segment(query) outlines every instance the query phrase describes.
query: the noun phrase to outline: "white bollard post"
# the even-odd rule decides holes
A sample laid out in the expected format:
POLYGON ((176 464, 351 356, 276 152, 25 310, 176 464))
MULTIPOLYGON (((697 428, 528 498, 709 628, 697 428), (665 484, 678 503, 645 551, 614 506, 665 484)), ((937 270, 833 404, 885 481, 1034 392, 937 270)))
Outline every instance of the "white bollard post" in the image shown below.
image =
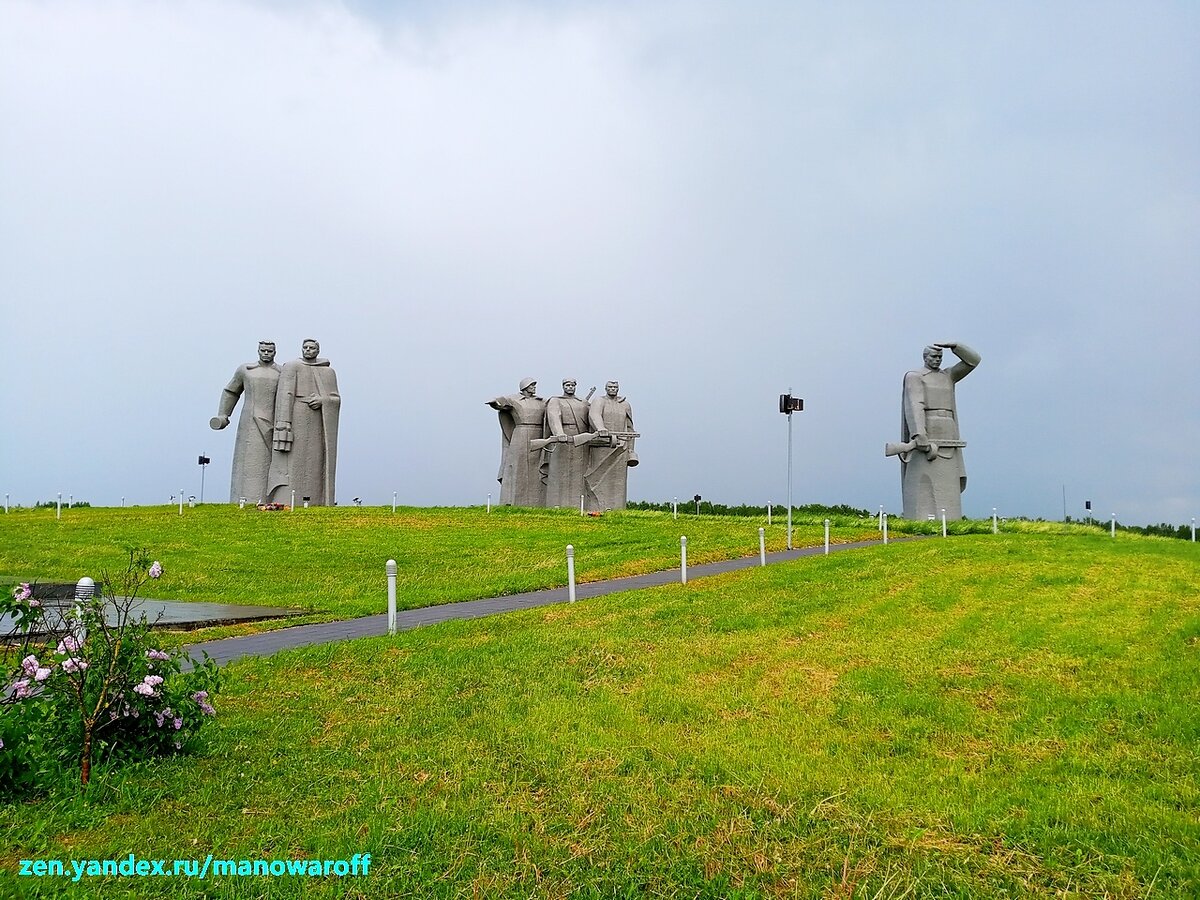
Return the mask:
POLYGON ((1196 518, 1192 516, 1191 523, 1191 541, 1194 542, 1196 541, 1196 518))
POLYGON ((397 505, 397 492, 393 490, 392 511, 393 515, 396 511, 397 505))
POLYGON ((123 495, 121 498, 121 507, 124 508, 125 506, 125 498, 123 495))
POLYGON ((568 577, 568 595, 570 603, 576 603, 576 588, 575 573, 574 550, 573 545, 568 544, 566 548, 567 569, 568 577))
POLYGON ((943 508, 941 511, 942 535, 943 538, 947 537, 947 527, 946 510, 943 508))
POLYGON ((491 496, 490 491, 487 495, 487 513, 490 514, 491 504, 491 496))
POLYGON ((69 494, 68 499, 68 505, 67 507, 69 511, 72 508, 73 504, 73 494, 69 494))
POLYGON ((1111 526, 1110 535, 1115 538, 1115 513, 1111 513, 1111 526))
POLYGON ((394 635, 397 630, 397 608, 396 592, 397 564, 395 560, 388 559, 385 568, 387 579, 387 612, 388 620, 387 631, 388 635, 394 635))
POLYGON ((61 492, 58 492, 56 504, 56 518, 61 520, 61 492))
POLYGON ((886 512, 882 516, 882 540, 884 545, 888 544, 888 518, 886 512))
POLYGON ((681 584, 687 584, 687 540, 686 536, 681 536, 681 584))
POLYGON ((302 507, 306 509, 309 508, 310 503, 309 502, 309 497, 308 499, 307 497, 303 499, 302 507))
POLYGON ((9 496, 10 496, 7 492, 5 495, 5 514, 9 513, 9 496))
POLYGON ((291 490, 291 503, 288 511, 294 511, 295 501, 295 490, 291 490))
POLYGON ((993 507, 993 514, 992 519, 993 529, 992 528, 993 534, 999 533, 998 532, 997 513, 997 509, 993 507))
POLYGON ((768 502, 767 507, 767 511, 768 525, 772 525, 772 504, 768 502))
POLYGON ((677 520, 678 515, 677 510, 678 503, 678 499, 676 496, 673 500, 673 519, 677 520))
POLYGON ((830 551, 830 519, 824 519, 824 551, 825 555, 828 555, 830 551))
POLYGON ((758 530, 759 534, 760 563, 763 567, 766 565, 765 550, 765 529, 761 526, 758 530))
POLYGON ((183 489, 180 489, 179 500, 179 515, 182 516, 183 514, 184 494, 183 489))
POLYGON ((239 497, 239 509, 244 509, 245 507, 246 498, 242 497, 239 497))
POLYGON ((583 516, 585 515, 585 495, 581 494, 580 499, 580 515, 583 516))
POLYGON ((878 530, 882 531, 883 527, 884 515, 884 508, 881 504, 878 519, 878 530))

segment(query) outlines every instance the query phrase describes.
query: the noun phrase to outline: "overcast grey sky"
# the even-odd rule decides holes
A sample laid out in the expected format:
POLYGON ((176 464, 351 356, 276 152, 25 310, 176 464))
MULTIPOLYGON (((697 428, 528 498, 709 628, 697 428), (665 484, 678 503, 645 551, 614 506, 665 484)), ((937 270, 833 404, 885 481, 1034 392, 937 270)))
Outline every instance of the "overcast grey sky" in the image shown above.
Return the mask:
POLYGON ((785 502, 787 429, 776 396, 790 387, 807 402, 796 422, 796 500, 900 509, 898 462, 882 457, 883 442, 899 439, 900 381, 929 341, 963 340, 984 359, 957 391, 969 476, 965 513, 1061 517, 1063 484, 1072 516, 1088 497, 1126 522, 1183 522, 1200 513, 1200 307, 1200 5, 1183 3, 842 4, 782 2, 432 3, 113 2, 4 2, 0 9, 0 316, 5 358, 0 489, 26 505, 63 491, 99 504, 164 502, 181 487, 199 493, 198 453, 210 455, 206 498, 226 498, 234 430, 209 431, 223 385, 263 338, 276 340, 283 363, 312 335, 337 370, 343 399, 337 498, 430 505, 481 503, 496 484, 500 429, 485 401, 533 375, 547 397, 570 375, 586 388, 618 378, 642 433, 631 499, 701 495, 719 502, 785 502))

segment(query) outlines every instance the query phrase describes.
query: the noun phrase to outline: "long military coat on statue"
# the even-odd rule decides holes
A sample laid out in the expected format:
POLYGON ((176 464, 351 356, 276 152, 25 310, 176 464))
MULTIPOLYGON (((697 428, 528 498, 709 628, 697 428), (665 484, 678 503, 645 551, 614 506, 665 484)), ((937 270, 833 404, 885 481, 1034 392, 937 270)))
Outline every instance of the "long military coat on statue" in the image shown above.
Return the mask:
POLYGON ((545 399, 518 394, 496 398, 487 404, 497 409, 502 433, 502 452, 501 463, 497 478, 501 485, 500 504, 527 507, 544 507, 545 489, 541 471, 542 451, 531 449, 532 440, 543 438, 546 403, 545 399))
MULTIPOLYGON (((589 459, 589 448, 586 444, 578 446, 572 441, 547 444, 542 468, 546 476, 545 506, 550 507, 576 507, 585 493, 585 474, 589 459)), ((573 396, 561 396, 549 399, 546 409, 546 427, 547 437, 562 435, 571 438, 589 432, 588 402, 573 396)))
POLYGON ((222 424, 230 416, 239 399, 244 400, 236 432, 232 468, 230 502, 235 503, 243 498, 256 505, 265 501, 268 492, 267 484, 272 455, 273 427, 277 386, 280 375, 280 367, 273 363, 256 362, 239 366, 222 394, 219 410, 222 424))
POLYGON ((295 502, 299 506, 307 496, 311 505, 334 505, 338 426, 341 400, 334 371, 326 359, 305 360, 299 359, 286 363, 282 368, 276 393, 275 424, 291 424, 293 442, 291 450, 273 450, 269 484, 271 502, 291 503, 291 492, 295 491, 295 502), (320 398, 320 407, 313 409, 306 400, 314 395, 320 398))

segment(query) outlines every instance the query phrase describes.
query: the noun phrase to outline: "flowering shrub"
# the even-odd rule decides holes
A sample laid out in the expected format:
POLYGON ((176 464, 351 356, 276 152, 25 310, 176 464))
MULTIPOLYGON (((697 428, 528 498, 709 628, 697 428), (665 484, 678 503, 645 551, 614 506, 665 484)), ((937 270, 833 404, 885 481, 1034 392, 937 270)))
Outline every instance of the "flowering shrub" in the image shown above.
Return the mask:
POLYGON ((5 641, 0 694, 0 795, 43 787, 76 766, 80 783, 88 784, 94 761, 140 760, 186 751, 215 712, 210 699, 220 686, 217 666, 210 659, 185 671, 190 662, 181 652, 158 649, 144 615, 135 620, 131 613, 139 590, 146 580, 162 577, 163 567, 143 551, 131 550, 119 590, 106 573, 96 598, 75 603, 73 610, 56 616, 35 598, 32 586, 23 582, 0 605, 0 614, 7 613, 16 625, 5 641))

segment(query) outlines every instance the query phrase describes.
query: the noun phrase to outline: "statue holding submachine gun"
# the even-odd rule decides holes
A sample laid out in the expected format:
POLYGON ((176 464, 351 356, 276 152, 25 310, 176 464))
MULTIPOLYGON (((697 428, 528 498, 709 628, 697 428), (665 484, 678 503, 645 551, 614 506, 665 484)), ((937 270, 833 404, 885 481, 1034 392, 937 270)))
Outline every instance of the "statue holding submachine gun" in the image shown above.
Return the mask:
POLYGON ((928 345, 924 351, 924 368, 905 373, 903 384, 901 442, 885 445, 885 455, 900 457, 904 517, 910 519, 938 517, 944 508, 948 520, 960 519, 962 515, 961 495, 966 486, 967 478, 962 452, 966 444, 960 437, 954 385, 973 371, 981 360, 980 355, 967 345, 955 341, 928 345), (952 351, 960 361, 948 369, 941 369, 943 350, 952 351))
POLYGON ((607 383, 604 396, 593 402, 594 386, 583 400, 576 396, 577 380, 570 378, 563 380, 563 394, 544 402, 533 396, 536 383, 527 378, 522 384, 522 395, 499 398, 489 402, 499 412, 503 439, 501 470, 501 504, 521 506, 574 507, 582 503, 587 511, 598 512, 625 508, 627 501, 627 469, 639 463, 633 445, 639 434, 634 431, 630 404, 618 395, 619 385, 615 380, 607 383), (534 425, 539 411, 543 417, 534 425))

